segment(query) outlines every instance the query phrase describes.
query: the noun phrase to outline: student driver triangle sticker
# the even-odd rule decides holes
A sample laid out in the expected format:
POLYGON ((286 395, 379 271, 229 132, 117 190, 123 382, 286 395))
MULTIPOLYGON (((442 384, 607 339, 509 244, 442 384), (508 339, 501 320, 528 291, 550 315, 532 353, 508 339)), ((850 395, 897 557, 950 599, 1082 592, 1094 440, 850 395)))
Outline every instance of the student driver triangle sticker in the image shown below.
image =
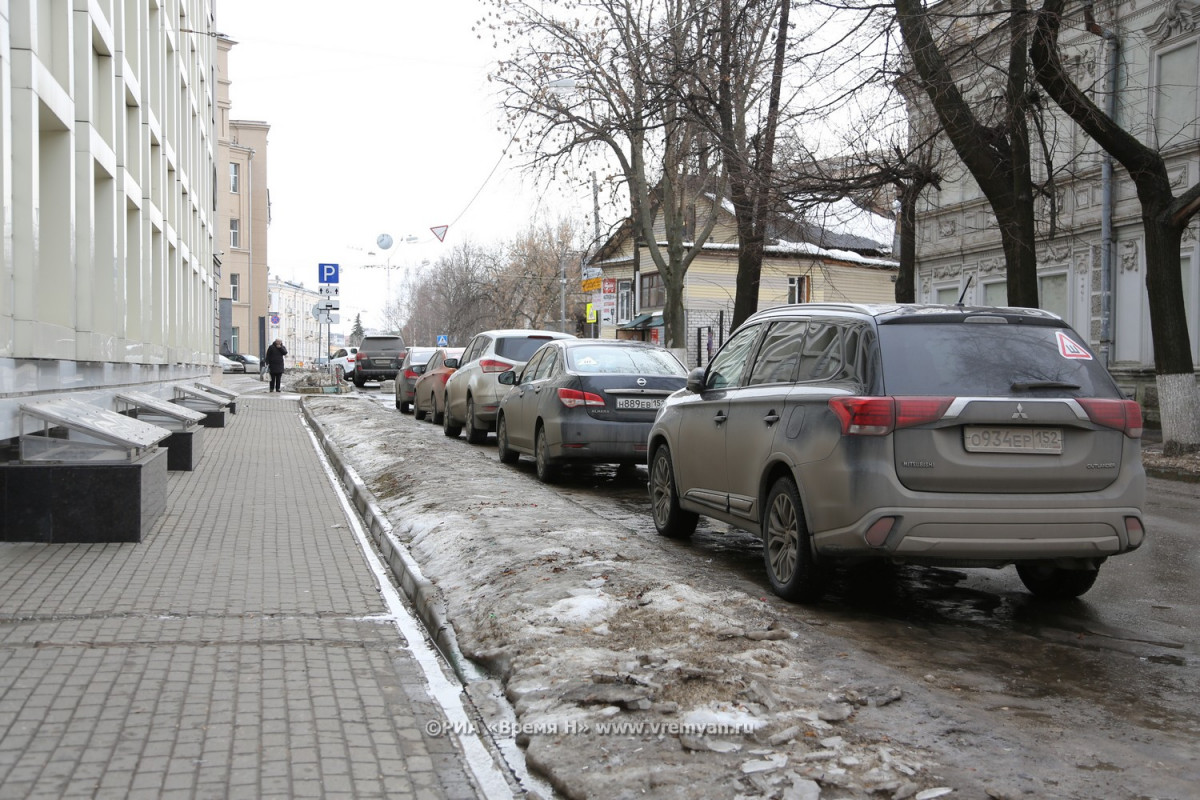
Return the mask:
POLYGON ((1060 355, 1065 358, 1073 359, 1092 360, 1092 356, 1089 352, 1063 332, 1059 330, 1056 334, 1060 355))

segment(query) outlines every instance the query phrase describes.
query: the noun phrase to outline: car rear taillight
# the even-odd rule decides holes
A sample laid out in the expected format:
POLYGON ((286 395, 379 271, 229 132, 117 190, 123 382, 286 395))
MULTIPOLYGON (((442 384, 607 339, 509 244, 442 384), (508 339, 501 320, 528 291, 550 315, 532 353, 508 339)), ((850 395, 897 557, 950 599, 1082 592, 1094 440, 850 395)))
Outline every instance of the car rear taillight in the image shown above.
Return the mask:
POLYGON ((603 407, 606 405, 604 399, 596 394, 575 389, 559 388, 557 391, 558 398, 563 405, 569 408, 573 408, 583 406, 596 406, 603 407))
POLYGON ((409 370, 405 370, 405 378, 410 380, 414 380, 418 377, 418 373, 411 369, 407 369, 409 370))
POLYGON ((354 356, 352 360, 356 362, 363 361, 365 360, 365 354, 361 352, 354 356))
POLYGON ((479 363, 482 373, 497 373, 504 372, 512 368, 512 364, 502 361, 491 359, 482 359, 479 363))
POLYGON ((1143 420, 1140 406, 1136 401, 1098 398, 1079 398, 1078 402, 1093 423, 1120 431, 1131 438, 1137 439, 1141 437, 1143 430, 1143 420))
POLYGON ((870 397, 851 396, 831 398, 828 404, 841 423, 843 435, 886 435, 897 429, 921 425, 941 419, 953 401, 952 397, 870 397))

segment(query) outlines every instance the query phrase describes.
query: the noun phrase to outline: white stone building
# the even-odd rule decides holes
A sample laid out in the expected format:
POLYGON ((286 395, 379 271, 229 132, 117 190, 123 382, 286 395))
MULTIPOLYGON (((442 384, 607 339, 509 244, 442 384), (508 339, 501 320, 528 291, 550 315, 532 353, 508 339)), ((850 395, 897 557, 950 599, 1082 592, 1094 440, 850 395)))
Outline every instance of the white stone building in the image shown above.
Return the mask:
POLYGON ((268 282, 269 310, 267 314, 267 344, 281 338, 288 351, 287 364, 291 366, 317 366, 319 358, 327 356, 329 349, 327 326, 319 323, 312 310, 321 298, 318 291, 307 288, 300 284, 272 277, 268 282))
POLYGON ((219 267, 214 248, 215 49, 213 0, 161 0, 75 3, 14 0, 0 3, 0 212, 5 220, 0 271, 0 443, 19 434, 19 404, 69 395, 110 409, 115 392, 133 387, 169 399, 173 384, 212 377, 217 347, 216 310, 219 267))

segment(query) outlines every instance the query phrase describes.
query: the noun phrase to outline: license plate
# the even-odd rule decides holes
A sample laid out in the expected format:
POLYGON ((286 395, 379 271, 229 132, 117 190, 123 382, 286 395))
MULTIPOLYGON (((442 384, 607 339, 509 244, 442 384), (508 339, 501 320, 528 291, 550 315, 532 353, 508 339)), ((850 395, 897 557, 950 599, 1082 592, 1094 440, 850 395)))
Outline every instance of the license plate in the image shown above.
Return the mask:
POLYGON ((663 405, 663 398, 635 398, 625 397, 616 399, 616 408, 624 410, 657 410, 663 405))
POLYGON ((966 426, 964 430, 964 447, 968 452, 1062 454, 1062 430, 1057 428, 1027 427, 1006 427, 966 426))

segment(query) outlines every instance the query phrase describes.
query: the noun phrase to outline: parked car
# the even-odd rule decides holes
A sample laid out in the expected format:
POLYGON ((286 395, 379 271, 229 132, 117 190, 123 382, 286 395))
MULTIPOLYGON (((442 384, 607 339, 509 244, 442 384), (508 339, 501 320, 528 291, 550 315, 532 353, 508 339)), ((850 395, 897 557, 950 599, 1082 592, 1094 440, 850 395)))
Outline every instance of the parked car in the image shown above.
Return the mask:
POLYGON ((358 351, 358 347, 347 347, 336 350, 331 357, 330 362, 333 373, 339 381, 347 381, 351 380, 354 372, 356 358, 358 351))
POLYGON ((595 463, 646 464, 648 433, 665 398, 686 385, 688 371, 669 350, 644 342, 566 338, 545 343, 519 372, 511 369, 497 376, 500 384, 513 387, 501 399, 496 425, 499 460, 504 463, 515 463, 522 454, 535 457, 537 477, 544 482, 554 482, 560 463, 595 463))
POLYGON ((419 420, 427 418, 435 424, 444 424, 444 406, 445 386, 448 379, 456 370, 464 348, 444 348, 437 351, 426 364, 423 372, 416 382, 414 390, 413 409, 414 417, 419 420))
POLYGON ((228 353, 224 355, 230 359, 243 365, 242 372, 248 373, 258 373, 260 370, 260 359, 251 355, 235 353, 228 353))
POLYGON ((664 536, 689 537, 701 513, 761 535, 767 575, 776 593, 793 601, 819 597, 831 562, 868 559, 958 567, 1001 567, 1011 564, 1032 594, 1052 598, 1074 598, 1088 591, 1107 557, 1135 550, 1144 540, 1140 406, 1125 398, 1082 337, 1052 313, 1028 309, 950 306, 809 304, 778 307, 753 315, 733 334, 705 369, 692 371, 686 388, 666 400, 649 436, 650 490, 655 527, 664 536))
POLYGON ((456 437, 466 428, 467 440, 474 444, 482 443, 495 426, 496 415, 503 388, 496 380, 500 373, 523 366, 539 347, 552 339, 576 338, 572 335, 554 331, 526 329, 502 329, 485 331, 476 334, 466 347, 458 368, 446 383, 444 407, 443 430, 447 436, 456 437))
POLYGON ((224 355, 218 353, 218 363, 223 373, 245 373, 245 363, 235 361, 224 355))
POLYGON ((407 413, 411 410, 413 402, 413 391, 417 379, 425 369, 426 364, 438 348, 432 347, 412 347, 408 349, 395 379, 395 407, 403 413, 407 413))
POLYGON ((362 338, 355 359, 353 381, 356 387, 362 388, 368 380, 380 382, 395 379, 406 352, 406 348, 402 337, 398 335, 369 335, 362 338))

